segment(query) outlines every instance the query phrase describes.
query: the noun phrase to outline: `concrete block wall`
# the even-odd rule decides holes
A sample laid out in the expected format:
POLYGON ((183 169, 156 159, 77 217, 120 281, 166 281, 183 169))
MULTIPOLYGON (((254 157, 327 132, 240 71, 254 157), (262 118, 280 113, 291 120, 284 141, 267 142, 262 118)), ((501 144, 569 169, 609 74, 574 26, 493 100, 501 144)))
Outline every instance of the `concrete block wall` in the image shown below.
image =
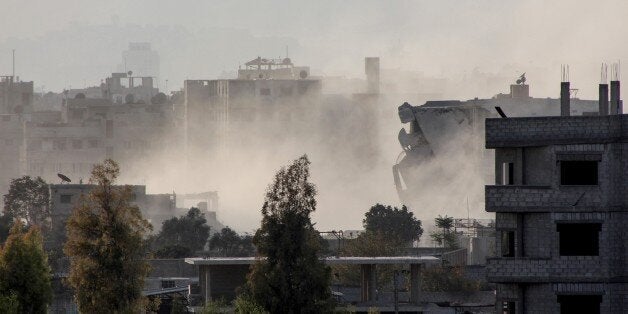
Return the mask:
POLYGON ((560 304, 558 301, 558 295, 602 295, 602 302, 600 306, 601 313, 625 313, 625 309, 628 304, 628 290, 626 284, 604 283, 556 283, 550 284, 547 283, 543 284, 527 284, 523 286, 508 284, 499 284, 497 288, 497 300, 496 311, 500 312, 503 301, 513 301, 517 302, 517 313, 535 314, 560 313, 560 304), (524 305, 523 309, 520 305, 524 305))
POLYGON ((628 258, 626 225, 628 221, 628 192, 626 194, 628 170, 624 156, 628 156, 628 115, 609 116, 539 117, 486 120, 486 148, 496 148, 495 165, 496 184, 501 184, 501 162, 515 162, 515 186, 486 186, 486 210, 496 212, 497 246, 497 258, 489 259, 487 265, 487 277, 489 282, 497 282, 497 298, 496 311, 501 312, 502 301, 517 301, 517 313, 556 313, 561 311, 557 295, 571 295, 602 294, 601 313, 624 313, 628 305, 628 290, 626 262, 628 258), (601 223, 598 256, 560 256, 560 235, 557 231, 557 224, 566 222, 601 223), (598 160, 598 186, 564 186, 560 184, 560 162, 568 160, 598 160), (501 258, 501 231, 515 231, 515 257, 501 258))
MULTIPOLYGON (((487 268, 489 280, 504 282, 512 281, 521 282, 540 282, 556 280, 600 282, 612 280, 628 275, 625 265, 628 254, 625 243, 625 226, 628 222, 628 212, 594 213, 565 213, 527 213, 523 214, 503 213, 498 213, 496 227, 498 232, 497 243, 498 256, 501 256, 501 239, 499 235, 502 230, 523 230, 523 256, 516 258, 496 258, 488 260, 487 268), (599 256, 560 256, 559 247, 559 234, 556 227, 558 222, 601 222, 601 229, 599 235, 599 256), (516 225, 521 219, 523 226, 516 225), (519 214, 523 219, 517 218, 519 214)), ((517 242, 514 247, 519 247, 517 242)))
POLYGON ((615 142, 619 139, 624 138, 628 135, 628 115, 611 115, 607 116, 574 116, 567 119, 563 117, 533 117, 502 119, 486 119, 486 148, 511 147, 523 147, 540 146, 560 144, 605 143, 615 142))

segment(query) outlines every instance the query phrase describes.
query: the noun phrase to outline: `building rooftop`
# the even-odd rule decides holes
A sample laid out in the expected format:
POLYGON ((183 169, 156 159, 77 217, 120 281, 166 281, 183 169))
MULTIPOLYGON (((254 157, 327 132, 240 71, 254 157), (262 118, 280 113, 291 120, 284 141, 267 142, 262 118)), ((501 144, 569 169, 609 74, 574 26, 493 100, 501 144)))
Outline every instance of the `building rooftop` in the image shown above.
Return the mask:
MULTIPOLYGON (((323 258, 327 264, 333 265, 338 264, 352 264, 356 265, 363 264, 421 264, 436 263, 441 262, 439 258, 431 256, 405 256, 377 257, 368 257, 352 256, 350 257, 327 257, 323 258)), ((197 265, 249 265, 254 264, 258 257, 211 257, 209 258, 186 258, 185 261, 190 264, 197 265)))
POLYGON ((549 145, 582 144, 598 144, 628 141, 628 115, 620 115, 586 116, 556 116, 509 118, 492 118, 486 119, 486 148, 511 147, 527 147, 549 145))

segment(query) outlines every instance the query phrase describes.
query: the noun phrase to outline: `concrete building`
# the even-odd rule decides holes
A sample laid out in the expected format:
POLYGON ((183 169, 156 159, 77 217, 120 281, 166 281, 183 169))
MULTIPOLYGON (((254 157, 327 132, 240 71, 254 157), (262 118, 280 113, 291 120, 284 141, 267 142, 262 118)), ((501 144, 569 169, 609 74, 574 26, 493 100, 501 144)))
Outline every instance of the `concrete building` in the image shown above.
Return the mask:
MULTIPOLYGON (((326 257, 321 259, 328 265, 354 265, 360 267, 361 273, 360 306, 372 306, 377 304, 376 296, 377 292, 376 281, 377 265, 400 265, 408 268, 410 275, 410 285, 409 306, 418 305, 421 301, 421 273, 423 268, 430 265, 436 265, 441 262, 438 258, 430 256, 394 256, 390 257, 326 257)), ((203 303, 221 298, 229 301, 235 299, 237 288, 246 284, 246 276, 249 272, 251 267, 259 257, 213 257, 209 258, 185 258, 186 263, 198 266, 199 276, 199 296, 203 303)))
MULTIPOLYGON (((173 193, 169 194, 150 194, 146 193, 146 186, 142 185, 129 185, 132 193, 132 204, 137 205, 142 212, 143 217, 147 219, 153 226, 153 232, 159 232, 162 222, 175 216, 183 215, 188 212, 188 208, 182 208, 177 206, 177 194, 173 193)), ((60 230, 64 229, 65 224, 74 207, 79 203, 82 197, 87 195, 96 186, 91 184, 49 184, 51 214, 53 230, 60 230)), ((208 225, 212 226, 221 225, 216 216, 217 205, 213 207, 202 206, 198 208, 205 214, 208 225)), ((217 192, 205 192, 200 194, 215 195, 217 192)), ((187 195, 181 195, 185 198, 187 195)))
MULTIPOLYGON (((0 164, 2 165, 0 168, 0 191, 8 191, 11 178, 12 179, 20 176, 20 158, 20 149, 23 139, 22 124, 24 119, 22 115, 14 114, 0 114, 0 164)), ((0 200, 1 204, 4 200, 0 200)))
MULTIPOLYGON (((400 121, 409 126, 399 131, 398 138, 402 150, 393 168, 393 176, 400 200, 405 204, 413 208, 424 208, 425 201, 429 198, 431 203, 436 203, 435 195, 441 190, 455 190, 462 196, 459 200, 446 195, 438 201, 438 206, 458 215, 467 214, 463 206, 466 197, 471 208, 479 210, 470 214, 482 218, 480 208, 484 207, 483 191, 480 187, 492 181, 490 174, 493 166, 493 156, 484 149, 484 122, 487 118, 500 117, 494 107, 500 107, 508 117, 545 116, 560 116, 560 98, 535 98, 529 96, 529 85, 520 77, 516 84, 511 84, 509 94, 498 94, 489 99, 429 101, 419 107, 405 103, 398 108, 400 121), (437 176, 432 176, 427 186, 425 174, 433 170, 434 163, 441 168, 437 176)), ((572 97, 570 109, 571 115, 598 114, 598 102, 594 100, 583 100, 572 97)))
POLYGON ((124 73, 131 71, 137 76, 159 78, 160 74, 160 60, 158 52, 151 49, 151 44, 147 42, 130 42, 127 50, 122 52, 123 63, 118 70, 124 73))
POLYGON ((312 96, 319 96, 321 91, 321 80, 309 78, 309 67, 294 67, 290 59, 274 60, 258 58, 246 63, 246 69, 238 70, 238 79, 199 80, 185 80, 184 85, 184 105, 186 149, 188 155, 203 156, 209 153, 213 154, 225 150, 227 141, 237 142, 242 146, 253 144, 257 140, 247 135, 248 131, 253 132, 268 131, 278 125, 276 121, 281 121, 285 127, 289 121, 300 118, 298 109, 304 107, 312 96), (251 127, 253 125, 262 126, 266 123, 268 128, 251 127))
POLYGON ((154 160, 153 156, 168 156, 180 151, 182 134, 172 106, 167 99, 159 103, 141 102, 133 102, 122 104, 116 104, 109 98, 87 98, 77 96, 65 100, 60 112, 34 112, 30 120, 21 125, 24 140, 20 148, 20 155, 21 173, 33 176, 40 176, 49 182, 57 181, 57 173, 64 173, 74 180, 89 179, 92 166, 108 158, 112 158, 120 163, 124 170, 125 176, 134 178, 141 177, 148 158, 154 160))
MULTIPOLYGON (((612 98, 610 109, 607 97, 600 97, 599 115, 574 116, 568 96, 569 83, 562 85, 561 116, 548 117, 490 118, 486 120, 486 147, 495 151, 495 185, 487 185, 485 189, 486 211, 496 213, 497 257, 488 260, 487 280, 497 284, 497 313, 625 313, 628 306, 628 276, 626 264, 628 237, 624 229, 628 221, 626 183, 628 161, 623 154, 628 150, 628 115, 621 115, 618 84, 612 98)), ((604 88, 600 86, 601 95, 604 88)))
POLYGON ((32 112, 33 108, 33 92, 34 90, 32 81, 28 82, 23 82, 19 80, 19 78, 12 76, 0 76, 0 114, 24 114, 32 112))

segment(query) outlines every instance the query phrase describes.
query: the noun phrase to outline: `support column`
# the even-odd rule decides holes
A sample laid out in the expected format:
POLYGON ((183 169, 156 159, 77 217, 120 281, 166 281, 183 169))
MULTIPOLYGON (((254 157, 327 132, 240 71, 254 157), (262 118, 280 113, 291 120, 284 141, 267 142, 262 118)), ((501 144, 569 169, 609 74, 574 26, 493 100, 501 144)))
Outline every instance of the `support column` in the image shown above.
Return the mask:
POLYGON ((211 279, 210 272, 210 267, 212 267, 208 265, 204 267, 204 298, 205 304, 206 304, 211 301, 211 287, 210 283, 211 279))
POLYGON ((361 264, 361 301, 364 302, 374 301, 376 294, 376 265, 372 264, 361 264))
POLYGON ((422 288, 421 287, 421 264, 410 264, 410 279, 411 283, 410 292, 410 303, 416 304, 420 301, 419 297, 421 293, 422 288))

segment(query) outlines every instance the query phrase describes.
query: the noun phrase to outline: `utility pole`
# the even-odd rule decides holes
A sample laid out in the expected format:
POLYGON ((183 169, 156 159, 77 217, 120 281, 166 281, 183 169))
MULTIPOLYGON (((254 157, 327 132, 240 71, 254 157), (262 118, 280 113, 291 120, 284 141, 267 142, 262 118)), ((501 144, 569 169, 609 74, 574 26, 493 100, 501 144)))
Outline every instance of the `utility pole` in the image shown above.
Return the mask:
POLYGON ((12 52, 12 75, 14 81, 15 78, 15 49, 13 49, 12 52))

